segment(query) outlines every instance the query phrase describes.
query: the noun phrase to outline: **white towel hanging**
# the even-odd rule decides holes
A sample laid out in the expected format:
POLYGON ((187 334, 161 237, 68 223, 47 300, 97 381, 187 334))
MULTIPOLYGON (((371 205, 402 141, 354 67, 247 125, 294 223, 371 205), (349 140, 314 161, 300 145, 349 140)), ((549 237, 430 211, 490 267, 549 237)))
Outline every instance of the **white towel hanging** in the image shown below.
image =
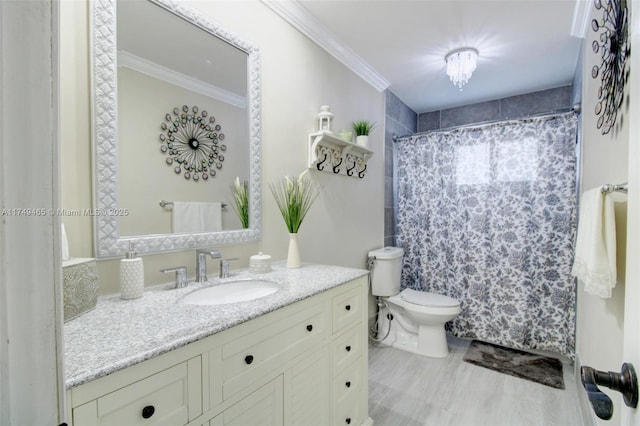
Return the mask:
POLYGON ((221 203, 217 202, 206 203, 202 202, 183 202, 175 201, 173 207, 173 233, 193 233, 216 232, 222 230, 222 226, 221 203))
POLYGON ((615 215, 613 201, 611 197, 602 192, 600 188, 594 188, 582 194, 574 263, 571 273, 583 282, 585 292, 604 298, 610 298, 617 279, 616 266, 616 242, 615 215))

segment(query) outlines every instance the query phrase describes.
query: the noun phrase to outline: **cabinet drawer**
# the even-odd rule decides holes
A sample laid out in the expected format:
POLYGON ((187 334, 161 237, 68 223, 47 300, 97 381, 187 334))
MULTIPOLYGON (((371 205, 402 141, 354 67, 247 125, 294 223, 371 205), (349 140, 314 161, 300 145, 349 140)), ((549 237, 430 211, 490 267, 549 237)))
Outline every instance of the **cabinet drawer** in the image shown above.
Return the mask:
POLYGON ((342 425, 347 426, 357 426, 362 423, 363 409, 361 402, 361 393, 353 393, 338 403, 336 409, 334 420, 332 424, 338 426, 342 425))
POLYGON ((364 384, 362 382, 362 358, 358 357, 356 361, 349 365, 337 374, 333 382, 333 387, 334 401, 339 404, 348 399, 354 394, 359 395, 361 388, 364 384))
POLYGON ((333 331, 334 333, 344 328, 346 328, 361 320, 363 307, 362 290, 359 286, 346 292, 333 297, 332 304, 332 317, 333 331))
POLYGON ((111 425, 163 424, 172 425, 179 425, 189 423, 189 390, 187 361, 115 391, 73 409, 73 423, 77 425, 88 424, 111 425))
POLYGON ((209 426, 247 426, 251 425, 270 426, 283 425, 283 380, 281 375, 274 380, 261 387, 226 410, 211 421, 209 426))
POLYGON ((347 366, 353 363, 356 359, 360 357, 362 353, 362 325, 358 324, 341 336, 335 339, 332 343, 332 359, 334 376, 343 370, 347 366))
POLYGON ((281 366, 306 350, 324 339, 327 334, 328 315, 323 308, 323 304, 317 304, 309 307, 275 323, 248 333, 240 338, 229 342, 222 347, 222 360, 221 365, 223 400, 252 384, 262 377, 276 370, 281 366))

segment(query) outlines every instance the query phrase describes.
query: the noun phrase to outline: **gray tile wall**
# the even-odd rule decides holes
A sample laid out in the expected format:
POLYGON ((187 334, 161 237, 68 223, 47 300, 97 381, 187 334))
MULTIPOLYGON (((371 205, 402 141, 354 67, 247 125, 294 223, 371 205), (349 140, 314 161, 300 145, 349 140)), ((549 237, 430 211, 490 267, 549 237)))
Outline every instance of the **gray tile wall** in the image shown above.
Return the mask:
POLYGON ((551 112, 571 107, 574 100, 572 85, 516 96, 437 111, 422 113, 418 115, 418 132, 442 129, 468 124, 509 119, 521 118, 537 114, 551 112))
POLYGON ((393 135, 402 136, 410 134, 414 134, 417 130, 417 114, 390 91, 386 90, 385 110, 386 108, 385 121, 385 188, 384 207, 385 211, 384 220, 384 246, 393 246, 395 243, 394 197, 393 175, 394 171, 393 156, 394 145, 393 140, 393 135))

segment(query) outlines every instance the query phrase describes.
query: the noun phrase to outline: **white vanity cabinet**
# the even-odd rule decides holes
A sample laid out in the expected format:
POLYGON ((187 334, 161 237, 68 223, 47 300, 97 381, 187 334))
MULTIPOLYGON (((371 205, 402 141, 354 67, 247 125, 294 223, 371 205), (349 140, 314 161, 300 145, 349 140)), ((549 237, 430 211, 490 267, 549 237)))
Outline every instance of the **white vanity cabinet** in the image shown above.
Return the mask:
POLYGON ((367 278, 363 276, 328 290, 260 316, 198 341, 106 376, 68 390, 69 422, 75 426, 87 425, 180 424, 215 426, 232 425, 358 425, 371 422, 367 414, 367 369, 366 300, 368 288, 367 278))

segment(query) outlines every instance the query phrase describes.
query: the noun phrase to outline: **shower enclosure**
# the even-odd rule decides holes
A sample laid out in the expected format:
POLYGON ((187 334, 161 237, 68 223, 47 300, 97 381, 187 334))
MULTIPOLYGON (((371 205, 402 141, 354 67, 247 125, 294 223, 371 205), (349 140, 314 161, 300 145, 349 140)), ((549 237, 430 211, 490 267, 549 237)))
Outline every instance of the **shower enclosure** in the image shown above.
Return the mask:
POLYGON ((397 139, 397 204, 396 221, 397 245, 405 250, 401 286, 444 294, 461 300, 462 313, 447 325, 448 331, 457 337, 478 339, 514 348, 549 350, 573 357, 575 336, 575 279, 571 276, 576 228, 576 148, 577 116, 573 112, 414 135, 397 139))

